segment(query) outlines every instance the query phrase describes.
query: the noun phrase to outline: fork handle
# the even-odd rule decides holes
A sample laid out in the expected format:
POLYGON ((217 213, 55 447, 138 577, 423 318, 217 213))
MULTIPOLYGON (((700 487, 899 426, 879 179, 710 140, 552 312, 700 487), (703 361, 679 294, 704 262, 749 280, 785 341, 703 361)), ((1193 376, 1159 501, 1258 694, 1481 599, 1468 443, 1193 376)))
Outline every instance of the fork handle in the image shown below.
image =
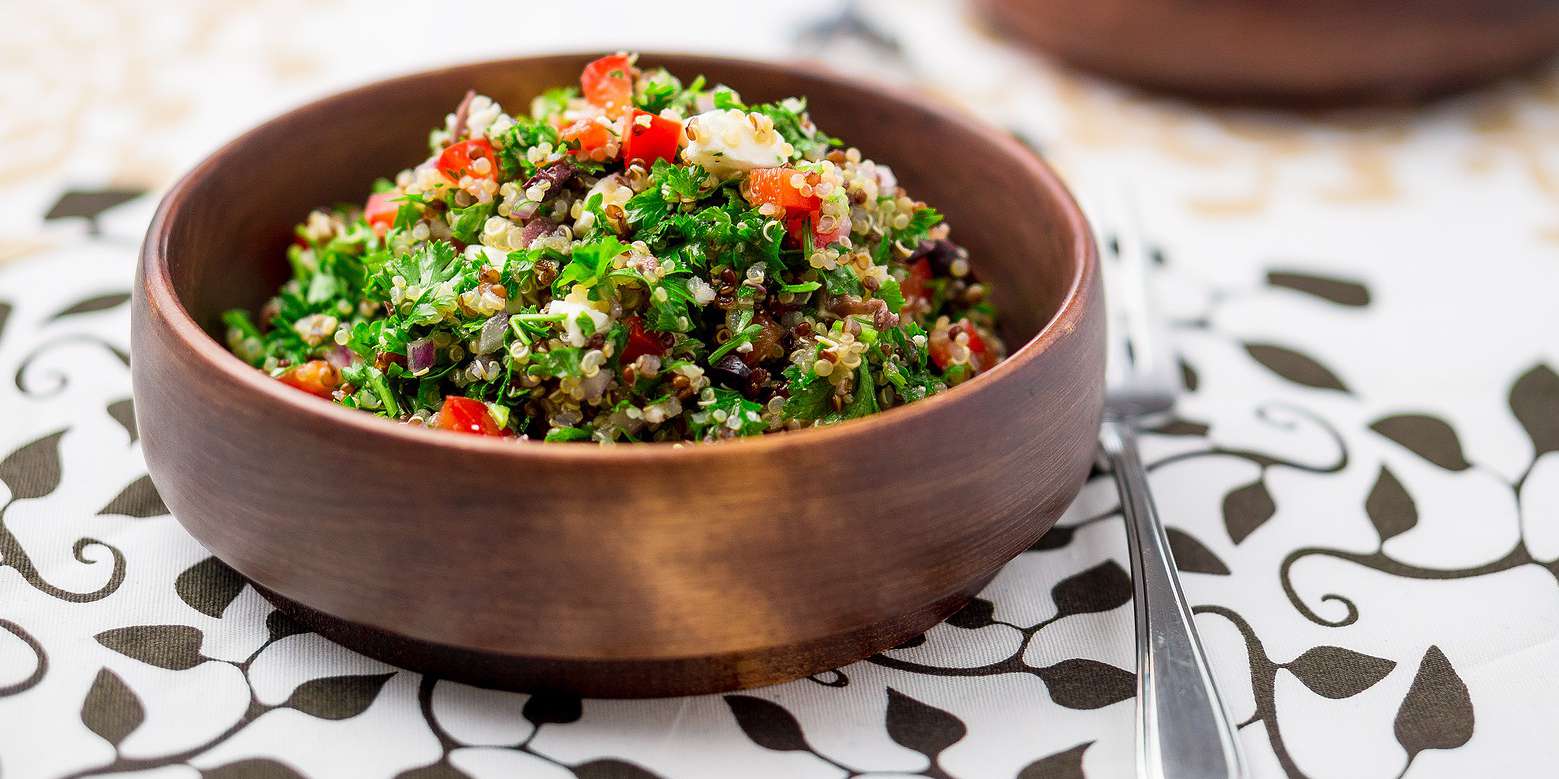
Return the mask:
POLYGON ((1237 737, 1219 697, 1178 580, 1168 540, 1151 496, 1146 473, 1139 456, 1135 432, 1129 422, 1105 419, 1101 427, 1100 444, 1120 493, 1127 532, 1134 589, 1137 659, 1137 775, 1143 779, 1181 779, 1185 777, 1241 777, 1245 775, 1237 746, 1237 737))

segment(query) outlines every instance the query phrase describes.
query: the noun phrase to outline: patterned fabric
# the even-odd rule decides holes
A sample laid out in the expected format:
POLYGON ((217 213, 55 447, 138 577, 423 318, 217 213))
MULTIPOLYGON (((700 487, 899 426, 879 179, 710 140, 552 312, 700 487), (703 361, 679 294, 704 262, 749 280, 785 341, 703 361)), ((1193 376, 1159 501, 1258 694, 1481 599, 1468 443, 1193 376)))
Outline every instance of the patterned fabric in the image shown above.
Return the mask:
MULTIPOLYGON (((993 38, 955 5, 925 2, 867 4, 868 32, 821 0, 736 12, 740 29, 779 31, 735 40, 724 25, 683 23, 643 4, 613 3, 599 16, 623 23, 547 40, 549 48, 677 47, 777 56, 810 46, 843 70, 905 81, 968 107, 1046 151, 1084 194, 1127 182, 1158 261, 1159 296, 1174 318, 1187 392, 1176 419, 1146 438, 1153 484, 1213 664, 1255 776, 1413 777, 1551 774, 1558 757, 1559 681, 1559 304, 1559 71, 1514 81, 1412 112, 1282 115, 1196 107, 1141 95, 1056 69, 993 38)), ((1132 774, 1134 661, 1129 578, 1117 500, 1107 479, 1093 479, 1059 526, 1006 568, 965 610, 905 646, 808 680, 735 694, 629 702, 491 692, 386 666, 304 632, 180 530, 146 477, 129 396, 127 297, 137 242, 162 187, 213 145, 290 103, 390 71, 525 49, 524 36, 475 43, 439 34, 386 58, 385 45, 426 24, 427 6, 304 2, 137 10, 130 4, 16 3, 0 33, 0 198, 0 610, 0 773, 17 779, 112 774, 164 777, 649 777, 807 776, 1120 777, 1132 774)), ((518 7, 468 4, 439 11, 468 21, 518 7)), ((528 11, 527 25, 568 34, 561 12, 528 11)))

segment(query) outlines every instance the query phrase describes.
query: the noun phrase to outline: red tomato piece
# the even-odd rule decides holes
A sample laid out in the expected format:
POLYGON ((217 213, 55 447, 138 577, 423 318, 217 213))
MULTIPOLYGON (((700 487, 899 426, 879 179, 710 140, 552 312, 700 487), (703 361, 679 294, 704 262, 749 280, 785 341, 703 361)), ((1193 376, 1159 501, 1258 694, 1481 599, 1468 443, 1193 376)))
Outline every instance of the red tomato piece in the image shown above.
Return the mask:
POLYGON ((453 144, 443 150, 436 163, 438 169, 449 181, 458 183, 461 178, 468 175, 474 178, 485 178, 497 180, 499 172, 499 163, 491 143, 485 139, 473 139, 453 144), (474 166, 481 158, 487 161, 486 171, 478 172, 474 166))
POLYGON ((487 436, 502 436, 503 432, 489 412, 485 403, 468 398, 457 396, 447 396, 440 409, 437 429, 487 436))
POLYGON ((396 201, 397 195, 392 192, 370 194, 364 209, 364 217, 376 234, 382 237, 393 225, 399 209, 399 205, 396 201))
MULTIPOLYGON (((968 336, 967 346, 970 352, 969 364, 974 373, 978 373, 986 368, 987 348, 974 325, 966 318, 957 323, 968 336)), ((930 358, 939 368, 944 370, 952 363, 951 350, 953 343, 951 339, 932 339, 929 345, 930 358)))
POLYGON ((330 398, 333 392, 340 382, 340 375, 337 368, 325 360, 312 360, 292 367, 278 378, 281 382, 295 388, 323 398, 330 398))
POLYGON ((803 195, 793 181, 798 171, 789 167, 756 169, 749 172, 742 186, 745 197, 754 205, 772 204, 782 207, 788 216, 802 215, 820 209, 821 201, 816 195, 803 195))
POLYGON ((846 232, 844 223, 827 232, 819 231, 821 199, 815 195, 805 194, 797 187, 794 178, 798 173, 795 169, 786 167, 751 170, 743 184, 743 193, 750 203, 760 206, 770 203, 783 209, 783 218, 788 236, 794 245, 802 245, 805 225, 811 222, 814 246, 821 247, 826 246, 842 238, 846 232))
POLYGON ((638 72, 632 65, 631 56, 624 54, 615 54, 600 58, 586 65, 581 75, 582 92, 587 101, 602 108, 608 116, 616 118, 632 107, 634 84, 638 72))
POLYGON ((930 264, 928 258, 922 257, 916 262, 910 265, 908 277, 900 284, 901 293, 907 303, 913 300, 929 301, 930 295, 928 285, 932 275, 930 264))
POLYGON ((623 156, 625 164, 639 162, 648 168, 658 158, 674 163, 682 134, 682 124, 678 121, 636 109, 628 117, 627 130, 623 137, 623 156))
POLYGON ((563 141, 577 143, 578 147, 570 151, 576 156, 605 161, 603 155, 598 152, 612 140, 612 132, 609 127, 593 119, 582 119, 561 130, 560 136, 563 141))
POLYGON ((787 217, 785 223, 787 234, 792 244, 796 246, 804 245, 803 234, 807 224, 812 224, 813 247, 825 247, 839 240, 845 233, 843 225, 836 226, 834 230, 827 232, 823 232, 815 228, 822 216, 817 212, 811 212, 799 216, 787 217))
POLYGON ((981 372, 990 366, 987 348, 977 330, 973 325, 964 320, 965 329, 969 337, 968 346, 970 350, 970 366, 976 374, 981 372))
POLYGON ((666 347, 662 340, 654 334, 648 333, 644 328, 642 318, 634 316, 624 320, 628 326, 628 338, 621 355, 621 362, 625 365, 632 362, 640 356, 647 354, 658 356, 665 354, 666 347))

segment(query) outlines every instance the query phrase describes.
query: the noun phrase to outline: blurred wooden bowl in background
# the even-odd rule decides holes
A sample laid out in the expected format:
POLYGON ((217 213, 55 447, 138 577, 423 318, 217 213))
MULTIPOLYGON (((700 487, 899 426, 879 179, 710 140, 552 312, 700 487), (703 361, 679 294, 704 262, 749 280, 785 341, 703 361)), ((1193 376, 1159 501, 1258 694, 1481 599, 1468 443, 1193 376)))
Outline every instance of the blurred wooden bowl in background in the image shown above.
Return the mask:
POLYGON ((1216 99, 1270 102, 1327 103, 1410 100, 1467 87, 1544 62, 1559 49, 1559 3, 1551 0, 975 0, 997 29, 1034 45, 1067 63, 1145 86, 1216 99))

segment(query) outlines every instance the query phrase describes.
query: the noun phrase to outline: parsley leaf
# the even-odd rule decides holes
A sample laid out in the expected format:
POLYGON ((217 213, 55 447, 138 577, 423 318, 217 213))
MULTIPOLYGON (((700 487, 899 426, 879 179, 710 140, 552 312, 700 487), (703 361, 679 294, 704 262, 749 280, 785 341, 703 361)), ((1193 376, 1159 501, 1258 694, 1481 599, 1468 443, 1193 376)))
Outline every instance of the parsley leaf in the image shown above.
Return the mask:
POLYGON ((614 235, 605 235, 591 242, 574 247, 569 263, 562 270, 553 285, 554 291, 564 295, 573 284, 584 283, 588 286, 594 286, 612 270, 612 260, 626 249, 614 235))
POLYGON ((463 243, 470 244, 478 243, 484 226, 492 214, 496 204, 493 200, 485 203, 478 203, 462 208, 451 208, 450 213, 450 224, 453 237, 463 243))

